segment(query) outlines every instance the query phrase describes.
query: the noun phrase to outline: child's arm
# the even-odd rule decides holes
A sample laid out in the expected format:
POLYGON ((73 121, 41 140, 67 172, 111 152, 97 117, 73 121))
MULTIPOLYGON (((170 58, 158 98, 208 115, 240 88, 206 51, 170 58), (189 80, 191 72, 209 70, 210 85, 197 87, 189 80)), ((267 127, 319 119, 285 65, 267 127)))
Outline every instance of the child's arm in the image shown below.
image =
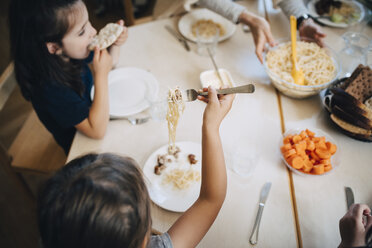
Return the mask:
POLYGON ((122 32, 113 45, 109 48, 109 52, 113 59, 113 66, 117 65, 119 59, 120 53, 120 46, 124 44, 128 36, 128 31, 127 27, 124 26, 124 22, 123 20, 119 20, 118 23, 120 25, 124 28, 122 32))
POLYGON ((222 96, 218 99, 215 89, 209 87, 209 99, 203 98, 198 98, 209 103, 204 111, 202 133, 202 172, 200 196, 197 200, 173 225, 168 231, 175 248, 186 247, 195 247, 205 235, 214 221, 224 201, 226 193, 226 171, 222 146, 219 134, 219 127, 221 122, 232 106, 234 95, 226 95, 222 96))
POLYGON ((80 123, 75 126, 79 131, 92 138, 102 138, 105 134, 107 126, 109 119, 109 112, 108 89, 108 74, 112 67, 112 59, 106 49, 100 51, 97 47, 94 52, 93 64, 94 74, 94 84, 95 88, 94 95, 94 99, 90 108, 88 117, 80 123))

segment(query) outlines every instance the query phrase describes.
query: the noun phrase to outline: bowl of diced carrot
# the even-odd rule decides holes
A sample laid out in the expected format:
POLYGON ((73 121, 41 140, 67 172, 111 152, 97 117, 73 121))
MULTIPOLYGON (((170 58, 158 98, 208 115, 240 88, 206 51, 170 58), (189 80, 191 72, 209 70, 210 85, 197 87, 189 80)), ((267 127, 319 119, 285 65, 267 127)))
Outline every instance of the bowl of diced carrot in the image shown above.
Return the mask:
POLYGON ((306 129, 293 129, 286 131, 280 141, 280 150, 282 155, 282 159, 289 169, 298 174, 305 175, 326 175, 339 165, 339 149, 334 139, 329 135, 323 131, 318 129, 312 128, 312 130, 306 129))

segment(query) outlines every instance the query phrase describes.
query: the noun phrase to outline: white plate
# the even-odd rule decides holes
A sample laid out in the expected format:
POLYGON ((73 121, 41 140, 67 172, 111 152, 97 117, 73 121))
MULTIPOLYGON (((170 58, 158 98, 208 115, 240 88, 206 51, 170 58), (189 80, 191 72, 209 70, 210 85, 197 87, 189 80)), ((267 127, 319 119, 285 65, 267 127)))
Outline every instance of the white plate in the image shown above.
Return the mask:
POLYGON ((149 193, 152 201, 159 206, 167 210, 178 212, 184 212, 196 201, 199 195, 201 183, 200 182, 193 182, 189 188, 183 190, 175 188, 172 184, 163 184, 163 177, 167 169, 177 168, 174 166, 184 166, 189 164, 187 156, 190 154, 194 154, 196 159, 199 161, 191 166, 197 170, 201 171, 201 144, 190 142, 176 142, 176 146, 178 146, 181 151, 179 155, 178 164, 174 163, 171 164, 163 171, 161 175, 156 175, 154 172, 154 168, 157 163, 157 156, 160 155, 166 154, 168 149, 168 144, 161 147, 151 154, 144 166, 143 171, 146 178, 149 193))
MULTIPOLYGON (((150 106, 146 98, 146 94, 152 94, 157 95, 158 91, 158 81, 151 73, 142 69, 131 67, 124 68, 118 68, 109 72, 108 76, 109 94, 110 116, 119 117, 132 115, 141 112, 150 106)), ((94 99, 94 87, 92 87, 91 94, 91 98, 94 99)))
POLYGON ((229 38, 233 35, 236 29, 236 25, 232 23, 232 22, 221 16, 207 9, 199 9, 192 11, 185 15, 179 20, 178 24, 178 28, 181 34, 189 40, 196 42, 196 38, 192 33, 192 32, 191 28, 193 24, 199 20, 204 19, 210 19, 215 22, 220 24, 224 27, 225 31, 225 35, 221 36, 220 36, 218 41, 220 42, 229 38))
MULTIPOLYGON (((363 6, 359 3, 355 1, 341 0, 337 0, 343 2, 344 2, 352 6, 355 10, 360 12, 360 18, 355 22, 349 24, 345 23, 337 23, 330 21, 332 20, 324 19, 318 19, 318 21, 326 25, 333 27, 346 28, 350 26, 363 20, 365 13, 363 6)), ((311 0, 307 5, 308 11, 309 9, 309 14, 315 16, 319 16, 319 14, 317 14, 315 7, 315 3, 319 1, 320 0, 311 0)))

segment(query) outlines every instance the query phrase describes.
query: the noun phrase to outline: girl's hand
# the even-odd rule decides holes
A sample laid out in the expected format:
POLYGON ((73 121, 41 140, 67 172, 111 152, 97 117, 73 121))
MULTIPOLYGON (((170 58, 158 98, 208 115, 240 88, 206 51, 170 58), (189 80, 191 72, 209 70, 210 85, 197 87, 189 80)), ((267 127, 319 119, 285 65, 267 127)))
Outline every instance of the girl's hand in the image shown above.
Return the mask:
POLYGON ((365 238, 367 231, 371 228, 372 224, 372 218, 370 209, 367 205, 363 204, 355 204, 350 207, 348 212, 343 216, 339 223, 340 233, 342 241, 338 248, 349 247, 361 247, 365 246, 365 238))
POLYGON ((99 50, 99 48, 97 46, 94 51, 93 63, 93 67, 95 75, 96 76, 102 76, 107 77, 108 74, 112 67, 112 58, 110 54, 108 53, 107 49, 99 50))
POLYGON ((119 37, 117 39, 113 44, 113 45, 118 46, 120 46, 124 44, 128 37, 128 31, 127 27, 124 26, 124 22, 123 20, 119 20, 117 23, 122 26, 123 26, 123 30, 119 37))
POLYGON ((207 103, 204 113, 203 120, 204 125, 214 128, 219 128, 220 124, 231 108, 235 96, 234 94, 222 95, 217 95, 216 89, 209 85, 209 89, 205 88, 203 90, 204 92, 208 91, 208 97, 198 96, 198 99, 203 101, 207 103))

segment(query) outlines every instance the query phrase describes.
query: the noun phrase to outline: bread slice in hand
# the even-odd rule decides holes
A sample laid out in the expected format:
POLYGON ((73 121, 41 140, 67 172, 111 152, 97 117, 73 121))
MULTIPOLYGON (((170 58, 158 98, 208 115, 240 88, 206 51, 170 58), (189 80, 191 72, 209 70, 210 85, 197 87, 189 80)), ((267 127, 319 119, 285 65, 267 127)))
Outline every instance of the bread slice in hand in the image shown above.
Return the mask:
POLYGON ((87 47, 91 50, 95 50, 93 49, 98 46, 100 50, 104 49, 110 46, 115 42, 122 32, 123 30, 123 26, 113 23, 109 23, 102 29, 99 32, 93 39, 92 43, 87 47))

